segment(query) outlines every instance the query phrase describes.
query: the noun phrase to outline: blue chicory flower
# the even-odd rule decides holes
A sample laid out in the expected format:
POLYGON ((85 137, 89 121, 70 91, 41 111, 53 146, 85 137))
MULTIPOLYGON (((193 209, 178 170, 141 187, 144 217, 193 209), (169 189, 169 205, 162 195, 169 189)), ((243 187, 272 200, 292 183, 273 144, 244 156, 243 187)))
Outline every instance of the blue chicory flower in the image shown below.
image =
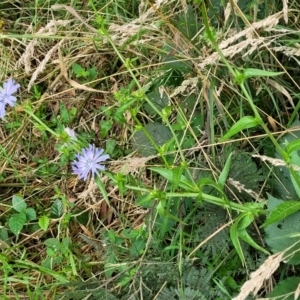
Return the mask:
POLYGON ((79 179, 82 179, 87 180, 89 173, 91 172, 93 178, 97 173, 98 175, 98 170, 105 170, 105 166, 100 164, 99 163, 103 162, 110 158, 108 154, 102 155, 104 151, 104 149, 100 149, 95 147, 95 145, 89 145, 89 147, 83 149, 81 154, 77 154, 76 156, 77 160, 75 160, 72 164, 73 175, 74 174, 79 175, 79 179))
POLYGON ((0 87, 0 118, 3 119, 6 113, 5 107, 7 103, 9 105, 12 107, 14 106, 17 99, 13 94, 20 88, 20 84, 16 83, 12 78, 10 78, 5 82, 3 83, 3 87, 4 88, 0 87))

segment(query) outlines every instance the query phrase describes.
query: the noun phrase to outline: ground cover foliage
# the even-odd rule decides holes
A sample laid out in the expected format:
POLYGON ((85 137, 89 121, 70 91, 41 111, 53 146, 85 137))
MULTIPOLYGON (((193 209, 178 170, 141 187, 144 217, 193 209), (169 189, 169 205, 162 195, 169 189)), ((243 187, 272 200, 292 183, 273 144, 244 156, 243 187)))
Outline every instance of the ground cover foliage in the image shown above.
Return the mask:
POLYGON ((236 1, 207 0, 162 1, 107 1, 103 0, 77 1, 6 1, 0 3, 1 68, 0 111, 1 116, 0 195, 0 299, 190 299, 299 299, 299 266, 300 261, 299 242, 300 195, 299 62, 299 2, 294 0, 236 1))

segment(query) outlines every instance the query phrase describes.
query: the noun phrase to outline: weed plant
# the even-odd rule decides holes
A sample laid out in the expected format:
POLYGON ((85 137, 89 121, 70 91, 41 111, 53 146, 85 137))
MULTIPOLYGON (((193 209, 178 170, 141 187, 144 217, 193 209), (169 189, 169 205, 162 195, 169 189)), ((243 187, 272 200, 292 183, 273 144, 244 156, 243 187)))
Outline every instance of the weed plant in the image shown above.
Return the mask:
POLYGON ((8 0, 0 2, 0 137, 0 291, 1 299, 58 299, 62 300, 101 299, 145 300, 158 299, 212 300, 235 299, 299 299, 300 166, 299 77, 299 2, 294 0, 236 1, 214 0, 164 1, 124 0, 112 1, 97 0, 81 1, 16 1, 8 0))

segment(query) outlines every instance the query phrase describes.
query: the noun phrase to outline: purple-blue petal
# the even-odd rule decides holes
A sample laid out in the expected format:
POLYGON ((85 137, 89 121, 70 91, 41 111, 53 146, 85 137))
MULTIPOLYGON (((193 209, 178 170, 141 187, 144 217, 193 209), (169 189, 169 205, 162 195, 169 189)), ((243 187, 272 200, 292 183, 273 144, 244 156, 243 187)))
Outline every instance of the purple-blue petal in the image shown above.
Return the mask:
POLYGON ((12 95, 13 93, 18 92, 16 91, 20 88, 20 84, 18 84, 11 78, 10 78, 5 82, 3 84, 3 88, 4 92, 8 95, 12 95))
POLYGON ((17 99, 15 96, 9 95, 1 95, 1 97, 0 95, 1 99, 4 99, 4 103, 10 105, 12 107, 14 106, 17 99))
POLYGON ((82 149, 82 150, 81 154, 76 154, 76 160, 72 164, 72 169, 73 173, 79 176, 79 179, 82 179, 87 180, 89 174, 91 174, 93 178, 97 173, 98 175, 98 170, 102 170, 101 171, 105 170, 105 166, 100 164, 99 163, 99 162, 103 162, 109 159, 109 155, 101 155, 104 151, 104 149, 102 149, 96 148, 94 144, 90 145, 86 148, 82 149))
POLYGON ((6 115, 5 104, 1 102, 0 105, 0 118, 3 119, 4 119, 5 115, 6 115))

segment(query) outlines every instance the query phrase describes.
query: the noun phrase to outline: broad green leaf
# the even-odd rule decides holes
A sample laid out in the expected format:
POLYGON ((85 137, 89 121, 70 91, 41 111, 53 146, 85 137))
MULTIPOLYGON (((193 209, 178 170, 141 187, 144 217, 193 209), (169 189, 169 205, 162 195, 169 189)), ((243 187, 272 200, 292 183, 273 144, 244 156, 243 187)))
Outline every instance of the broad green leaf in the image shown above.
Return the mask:
MULTIPOLYGON (((187 191, 192 192, 199 192, 199 188, 189 180, 183 175, 181 175, 180 179, 179 186, 187 191)), ((176 182, 175 181, 174 175, 172 171, 164 168, 158 168, 154 167, 149 169, 159 174, 165 178, 172 183, 176 182)))
MULTIPOLYGON (((293 254, 287 263, 295 265, 300 263, 300 248, 299 237, 298 235, 300 231, 300 211, 298 211, 292 214, 291 214, 282 220, 273 223, 265 227, 266 237, 266 242, 274 254, 290 248, 286 253, 287 256, 293 254)), ((285 201, 280 200, 268 195, 268 210, 271 214, 275 209, 285 201)))
POLYGON ((244 69, 243 74, 243 76, 246 80, 246 78, 257 77, 272 77, 277 76, 285 73, 283 72, 274 72, 268 71, 257 69, 251 68, 247 68, 249 69, 244 69))
POLYGON ((156 111, 149 103, 146 103, 144 106, 145 111, 150 115, 157 115, 157 111, 161 111, 163 108, 169 105, 169 98, 165 91, 164 90, 161 94, 159 90, 160 89, 156 89, 152 91, 146 94, 146 95, 151 103, 156 107, 157 110, 156 111))
POLYGON ((47 230, 50 223, 50 221, 49 217, 48 217, 44 215, 45 216, 40 217, 38 221, 38 223, 41 229, 43 229, 45 231, 47 230))
MULTIPOLYGON (((300 198, 300 173, 299 171, 295 171, 292 167, 289 168, 291 180, 298 197, 300 198)), ((291 162, 293 164, 300 167, 300 156, 298 155, 298 151, 295 151, 290 154, 291 162)))
POLYGON ((273 223, 278 222, 282 220, 292 214, 300 210, 300 202, 298 201, 286 201, 280 204, 274 209, 261 227, 262 228, 267 226, 273 223))
POLYGON ((53 203, 50 210, 50 217, 53 218, 60 218, 62 216, 63 212, 63 204, 61 200, 60 199, 56 199, 53 203))
POLYGON ((36 220, 36 213, 34 209, 32 208, 27 208, 25 211, 27 220, 30 221, 36 220))
POLYGON ((220 175, 218 180, 218 184, 221 188, 223 191, 230 169, 232 154, 232 152, 231 152, 228 157, 226 161, 225 165, 220 175))
POLYGON ((276 299, 281 300, 279 299, 286 300, 299 300, 299 297, 295 298, 295 293, 298 288, 300 280, 300 277, 289 277, 289 278, 281 280, 274 288, 272 292, 267 295, 267 299, 276 299))
POLYGON ((9 219, 8 226, 9 224, 9 228, 17 237, 18 235, 22 229, 26 221, 26 214, 25 212, 21 212, 17 214, 13 214, 9 219))
POLYGON ((14 195, 12 199, 12 201, 13 209, 14 209, 18 212, 20 212, 26 209, 27 205, 23 197, 17 196, 19 195, 14 195))
POLYGON ((252 128, 260 124, 260 122, 257 118, 250 116, 247 116, 243 117, 232 126, 229 130, 224 136, 220 138, 220 142, 226 141, 227 140, 232 136, 246 129, 252 128))
MULTIPOLYGON (((275 175, 272 183, 274 190, 274 196, 284 200, 294 200, 298 199, 299 195, 299 189, 298 185, 296 181, 291 179, 291 167, 283 166, 275 166, 274 169, 275 175)), ((289 161, 285 161, 291 164, 300 166, 299 157, 298 151, 292 151, 296 150, 298 141, 300 137, 300 130, 298 129, 300 125, 300 120, 296 120, 289 127, 293 130, 282 137, 278 141, 282 149, 284 149, 289 152, 287 155, 289 161)), ((277 149, 276 153, 275 158, 283 159, 281 154, 277 149)), ((300 172, 296 171, 296 173, 300 173, 300 172)))
POLYGON ((133 144, 140 154, 144 156, 148 156, 157 154, 158 150, 157 148, 161 147, 171 139, 172 139, 172 134, 170 130, 166 125, 158 123, 150 123, 144 126, 144 130, 140 130, 135 133, 133 137, 133 144))

